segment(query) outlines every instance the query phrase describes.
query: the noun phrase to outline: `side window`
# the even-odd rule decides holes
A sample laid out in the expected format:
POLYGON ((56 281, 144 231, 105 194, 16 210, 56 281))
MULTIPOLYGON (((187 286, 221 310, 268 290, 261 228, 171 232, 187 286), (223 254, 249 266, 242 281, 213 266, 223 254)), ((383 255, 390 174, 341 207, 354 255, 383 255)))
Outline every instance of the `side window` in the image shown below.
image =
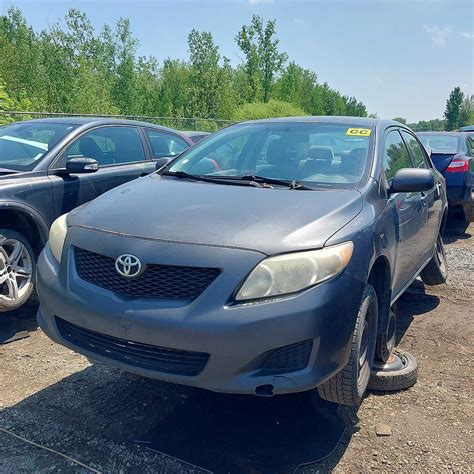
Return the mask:
POLYGON ((389 132, 386 138, 384 153, 383 165, 388 183, 390 184, 394 177, 397 171, 403 168, 413 168, 408 151, 402 138, 399 132, 395 130, 389 132))
POLYGON ((467 136, 466 138, 467 156, 474 157, 474 138, 470 136, 467 136))
POLYGON ((186 149, 190 146, 184 139, 176 135, 171 134, 150 129, 144 129, 147 135, 151 144, 153 158, 159 159, 158 158, 177 155, 186 149))
POLYGON ((401 132, 406 143, 410 151, 411 155, 414 165, 414 167, 419 168, 428 168, 423 151, 415 138, 410 134, 402 130, 401 132))
POLYGON ((141 139, 137 128, 121 126, 123 127, 104 127, 93 130, 84 134, 66 149, 64 156, 63 161, 75 158, 82 157, 93 158, 102 166, 106 166, 124 164, 128 163, 141 162, 146 160, 141 139))

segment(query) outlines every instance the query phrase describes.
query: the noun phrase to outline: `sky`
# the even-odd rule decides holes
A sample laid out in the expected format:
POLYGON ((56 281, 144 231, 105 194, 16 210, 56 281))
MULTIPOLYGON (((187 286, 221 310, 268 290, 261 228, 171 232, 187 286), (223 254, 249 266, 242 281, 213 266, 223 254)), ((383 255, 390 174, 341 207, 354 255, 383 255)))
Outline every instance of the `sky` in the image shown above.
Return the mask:
POLYGON ((192 28, 211 32, 221 54, 230 58, 234 66, 243 60, 234 39, 242 24, 249 24, 252 14, 259 14, 266 20, 275 19, 280 46, 296 63, 317 73, 319 82, 327 81, 329 85, 344 94, 355 96, 366 105, 370 113, 377 113, 380 118, 404 117, 410 122, 442 117, 450 90, 459 85, 466 94, 474 94, 474 2, 470 0, 266 0, 93 0, 0 0, 0 13, 4 14, 11 5, 19 7, 35 30, 41 30, 63 18, 68 9, 73 7, 85 11, 95 27, 99 29, 105 23, 114 24, 119 17, 129 17, 134 35, 140 40, 139 55, 154 55, 160 62, 167 57, 187 59, 188 55, 186 39, 192 28))

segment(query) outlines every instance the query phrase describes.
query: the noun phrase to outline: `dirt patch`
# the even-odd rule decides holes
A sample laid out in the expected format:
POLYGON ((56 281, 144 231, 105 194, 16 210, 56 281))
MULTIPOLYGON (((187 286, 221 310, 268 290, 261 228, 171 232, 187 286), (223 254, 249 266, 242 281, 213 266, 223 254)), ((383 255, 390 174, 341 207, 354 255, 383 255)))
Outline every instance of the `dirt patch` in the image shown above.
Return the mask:
MULTIPOLYGON (((187 457, 157 452, 161 440, 149 437, 165 420, 179 419, 180 410, 201 409, 212 407, 208 397, 204 405, 201 391, 133 377, 101 365, 91 365, 87 359, 51 342, 36 326, 32 318, 37 305, 33 302, 16 315, 18 324, 30 331, 30 337, 0 347, 0 428, 8 431, 0 431, 0 472, 7 472, 194 472, 209 469, 212 464, 196 466, 187 457), (39 446, 51 448, 59 453, 45 450, 39 446), (13 433, 25 439, 15 438, 13 433)), ((407 391, 385 395, 369 394, 358 411, 340 407, 338 415, 344 421, 345 431, 339 444, 326 446, 327 458, 321 462, 301 466, 299 470, 309 472, 334 470, 338 472, 380 470, 389 471, 471 471, 474 464, 472 427, 474 423, 472 407, 473 390, 472 361, 474 282, 474 225, 466 229, 450 228, 446 237, 450 276, 448 283, 437 287, 426 287, 417 280, 397 304, 399 345, 416 356, 420 367, 418 383, 407 391), (376 426, 382 423, 390 426, 391 436, 377 437, 376 426)), ((235 472, 247 472, 259 465, 249 453, 239 452, 232 459, 235 472)), ((301 422, 295 409, 295 425, 286 429, 289 441, 298 435, 301 422)), ((178 437, 187 429, 184 422, 167 428, 169 437, 178 437)), ((334 419, 316 414, 315 427, 320 430, 332 428, 322 422, 333 423, 334 419)), ((286 445, 279 439, 278 445, 268 434, 261 440, 262 448, 286 445)), ((205 452, 210 439, 204 431, 198 445, 205 452)), ((248 430, 259 430, 258 422, 253 427, 247 416, 248 430)), ((308 463, 307 446, 302 461, 308 463)), ((215 422, 215 430, 220 429, 220 422, 215 422)), ((282 465, 282 473, 291 468, 282 465)), ((309 408, 305 418, 314 413, 309 408)), ((278 416, 268 421, 278 423, 278 416)), ((230 400, 227 410, 234 409, 230 400)), ((258 411, 265 410, 260 402, 258 411)))

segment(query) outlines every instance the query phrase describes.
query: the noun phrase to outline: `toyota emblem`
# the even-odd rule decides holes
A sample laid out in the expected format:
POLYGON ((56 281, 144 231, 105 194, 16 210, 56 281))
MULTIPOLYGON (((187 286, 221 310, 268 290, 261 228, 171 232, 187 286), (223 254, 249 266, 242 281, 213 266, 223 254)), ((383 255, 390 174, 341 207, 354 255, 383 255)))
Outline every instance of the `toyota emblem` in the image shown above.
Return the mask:
POLYGON ((118 273, 123 276, 130 278, 138 276, 142 270, 142 265, 140 260, 136 256, 129 254, 123 254, 118 257, 115 262, 115 267, 118 273))

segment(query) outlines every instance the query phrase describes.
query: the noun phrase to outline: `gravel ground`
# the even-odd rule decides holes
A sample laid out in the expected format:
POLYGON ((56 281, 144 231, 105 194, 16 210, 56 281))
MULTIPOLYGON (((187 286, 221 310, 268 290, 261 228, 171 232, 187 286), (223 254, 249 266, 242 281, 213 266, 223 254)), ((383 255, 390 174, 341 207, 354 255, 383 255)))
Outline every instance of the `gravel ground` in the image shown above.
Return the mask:
MULTIPOLYGON (((224 401, 215 394, 133 377, 101 365, 91 365, 85 358, 51 342, 34 324, 36 305, 33 301, 12 320, 15 324, 30 331, 30 337, 0 347, 0 472, 200 472, 215 469, 215 439, 222 435, 221 422, 240 401, 227 397, 224 401), (215 404, 217 412, 205 431, 195 436, 198 455, 189 448, 190 441, 182 436, 202 421, 215 404), (175 440, 173 452, 159 453, 160 441, 175 440), (168 422, 190 411, 189 424, 168 422), (197 466, 190 464, 193 459, 205 460, 197 466), (159 431, 164 426, 158 439, 149 434, 159 431)), ((419 364, 419 381, 412 389, 392 394, 369 394, 358 410, 341 407, 333 413, 321 401, 314 415, 315 448, 313 459, 305 443, 313 435, 306 430, 303 438, 301 425, 307 423, 311 412, 301 409, 301 398, 295 398, 294 424, 285 427, 288 439, 292 439, 292 459, 301 460, 299 471, 310 472, 415 471, 438 472, 443 471, 472 472, 474 467, 472 345, 474 329, 472 320, 474 296, 474 253, 473 224, 465 232, 452 223, 446 237, 450 276, 448 284, 426 288, 417 280, 397 304, 399 346, 415 355, 419 364), (389 425, 391 436, 377 437, 376 426, 381 423, 389 425), (332 440, 340 425, 341 439, 338 445, 332 440), (329 456, 320 462, 312 462, 324 455, 329 456)), ((274 451, 274 460, 284 459, 280 432, 278 439, 262 426, 262 412, 277 410, 277 405, 263 405, 256 400, 254 415, 247 399, 244 406, 253 416, 233 421, 237 435, 231 440, 235 449, 222 448, 222 455, 231 465, 226 471, 239 472, 259 472, 265 469, 255 461, 260 450, 266 453, 274 451), (246 433, 262 434, 260 443, 251 455, 245 451, 246 433)), ((276 472, 293 471, 296 465, 282 463, 276 472)), ((275 415, 275 429, 279 423, 279 415, 275 415)))

